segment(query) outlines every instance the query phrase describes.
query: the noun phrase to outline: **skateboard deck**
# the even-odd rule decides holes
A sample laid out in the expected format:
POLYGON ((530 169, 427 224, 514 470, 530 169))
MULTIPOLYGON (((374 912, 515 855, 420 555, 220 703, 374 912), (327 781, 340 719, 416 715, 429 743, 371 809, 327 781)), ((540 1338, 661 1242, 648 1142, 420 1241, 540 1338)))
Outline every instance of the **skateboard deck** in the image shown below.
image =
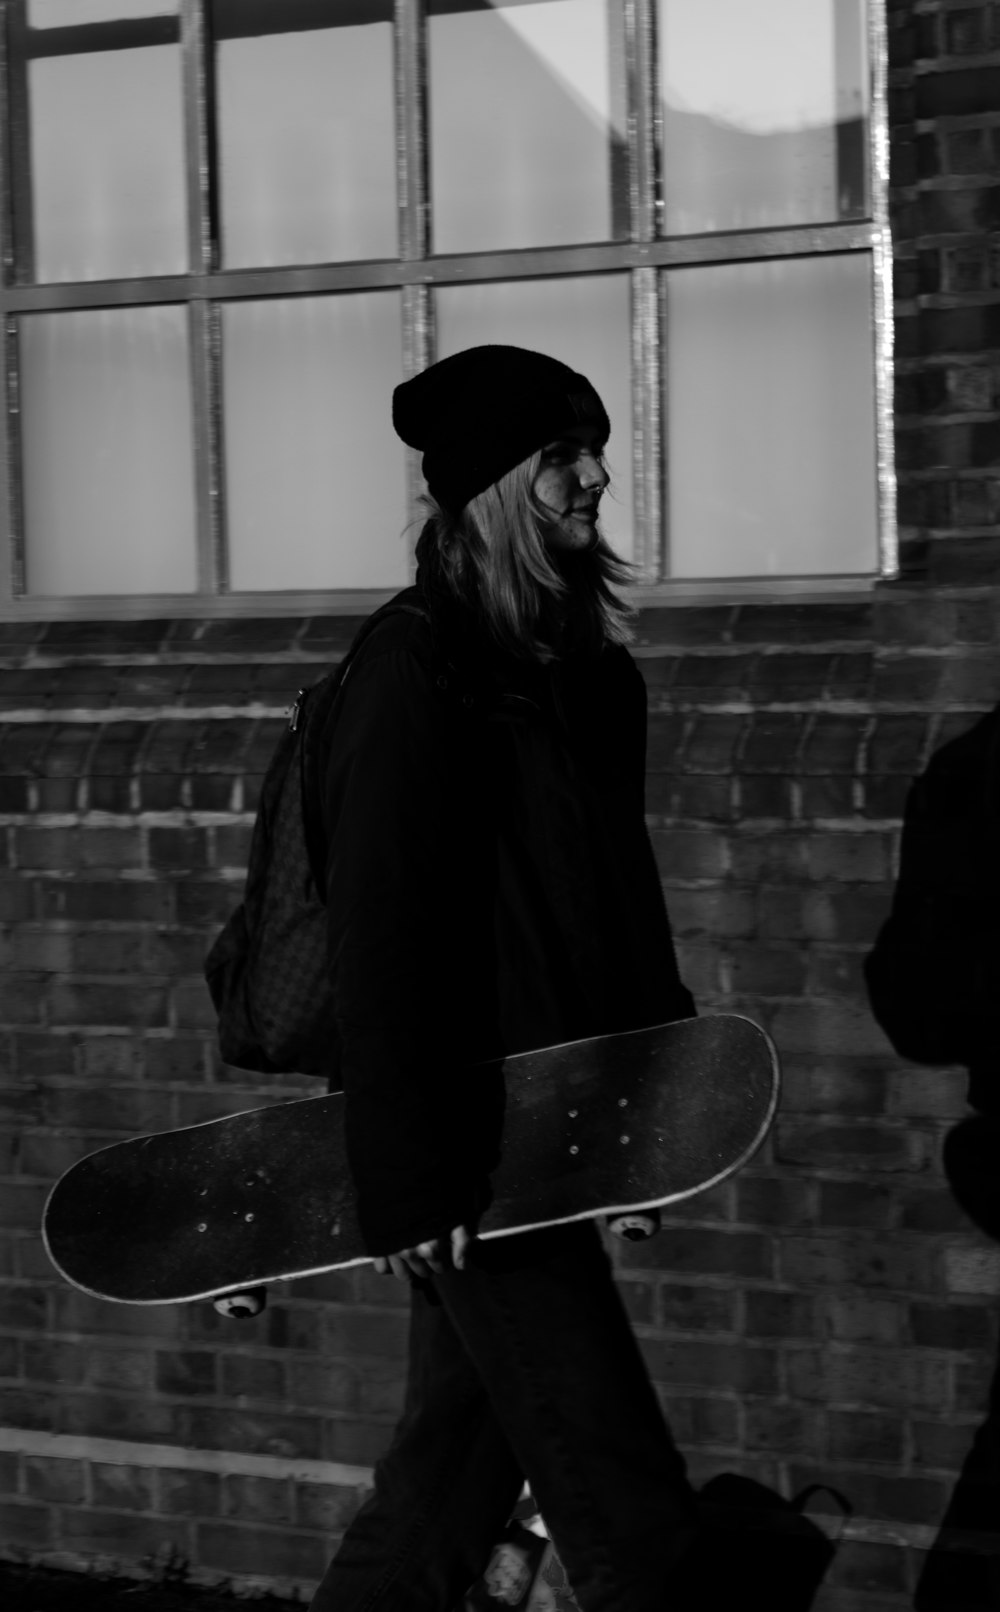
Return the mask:
MULTIPOLYGON (((263 1107, 193 1126, 116 1143, 83 1158, 56 1183, 45 1206, 43 1233, 50 1259, 67 1281, 93 1295, 119 1303, 158 1304, 214 1298, 279 1280, 312 1275, 369 1260, 359 1233, 344 1150, 341 1095, 332 1094, 263 1107)), ((776 1053, 766 1033, 748 1019, 722 1014, 510 1056, 502 1065, 506 1096, 500 1163, 492 1177, 493 1201, 479 1224, 479 1237, 490 1238, 555 1224, 666 1206, 700 1193, 739 1170, 760 1146, 774 1117, 780 1088, 776 1053)))

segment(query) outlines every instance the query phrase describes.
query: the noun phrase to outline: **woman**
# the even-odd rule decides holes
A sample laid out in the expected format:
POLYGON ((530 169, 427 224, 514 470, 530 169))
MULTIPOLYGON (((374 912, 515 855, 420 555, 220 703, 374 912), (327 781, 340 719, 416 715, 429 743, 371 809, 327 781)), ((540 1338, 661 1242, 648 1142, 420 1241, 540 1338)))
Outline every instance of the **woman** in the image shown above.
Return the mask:
POLYGON ((313 1602, 314 1612, 453 1608, 484 1567, 527 1477, 584 1612, 641 1612, 680 1604, 678 1563, 695 1534, 693 1497, 628 1325, 596 1230, 589 1223, 477 1244, 474 1239, 499 1141, 502 1095, 476 1066, 502 1054, 689 1017, 694 1005, 678 977, 665 909, 643 815, 646 695, 627 649, 627 611, 614 590, 629 574, 599 533, 609 419, 591 383, 552 358, 513 347, 478 347, 448 358, 395 390, 394 423, 402 439, 422 452, 430 513, 418 545, 417 587, 365 639, 325 737, 330 955, 348 1143, 363 1230, 377 1267, 414 1282, 407 1400, 393 1444, 376 1469, 374 1493, 353 1523, 313 1602))

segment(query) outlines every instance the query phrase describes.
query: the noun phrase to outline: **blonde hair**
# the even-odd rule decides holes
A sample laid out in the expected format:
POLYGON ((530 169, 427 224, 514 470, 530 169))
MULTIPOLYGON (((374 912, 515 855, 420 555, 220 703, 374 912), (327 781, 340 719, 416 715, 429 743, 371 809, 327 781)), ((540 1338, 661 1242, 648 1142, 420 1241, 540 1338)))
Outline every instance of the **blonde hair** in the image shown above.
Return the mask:
POLYGON ((549 661, 571 649, 598 650, 609 644, 623 644, 631 641, 630 609, 614 590, 631 580, 631 566, 615 554, 599 530, 594 544, 584 552, 553 551, 545 539, 552 515, 533 492, 543 458, 540 449, 470 501, 457 516, 445 510, 429 495, 424 501, 430 518, 417 550, 419 560, 434 556, 435 568, 448 589, 475 607, 498 643, 518 657, 549 661))

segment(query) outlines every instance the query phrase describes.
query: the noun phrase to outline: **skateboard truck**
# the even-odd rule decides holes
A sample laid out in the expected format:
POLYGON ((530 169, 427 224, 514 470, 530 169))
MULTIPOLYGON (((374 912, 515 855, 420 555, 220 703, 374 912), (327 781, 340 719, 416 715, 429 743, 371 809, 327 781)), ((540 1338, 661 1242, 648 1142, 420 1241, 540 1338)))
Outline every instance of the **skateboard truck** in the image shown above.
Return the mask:
POLYGON ((267 1302, 266 1290, 262 1285, 224 1295, 213 1301, 213 1307, 221 1315, 236 1319, 254 1318, 263 1311, 267 1302))

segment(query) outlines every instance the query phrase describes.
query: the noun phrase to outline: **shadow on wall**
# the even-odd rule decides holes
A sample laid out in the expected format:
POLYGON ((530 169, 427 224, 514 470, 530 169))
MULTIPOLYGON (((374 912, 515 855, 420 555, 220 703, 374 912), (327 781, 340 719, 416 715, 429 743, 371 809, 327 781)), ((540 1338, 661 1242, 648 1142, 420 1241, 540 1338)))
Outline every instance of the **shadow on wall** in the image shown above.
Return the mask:
MULTIPOLYGON (((873 1013, 902 1057, 924 1064, 962 1064, 969 1070, 969 1102, 975 1114, 957 1124, 946 1138, 942 1160, 954 1198, 971 1220, 996 1241, 1000 1241, 1000 706, 965 733, 942 747, 910 790, 904 818, 900 871, 892 911, 865 966, 873 1013)), ((914 1604, 919 1612, 942 1612, 959 1604, 1000 1605, 1000 1365, 998 1361, 985 1420, 976 1435, 918 1585, 914 1604)))

